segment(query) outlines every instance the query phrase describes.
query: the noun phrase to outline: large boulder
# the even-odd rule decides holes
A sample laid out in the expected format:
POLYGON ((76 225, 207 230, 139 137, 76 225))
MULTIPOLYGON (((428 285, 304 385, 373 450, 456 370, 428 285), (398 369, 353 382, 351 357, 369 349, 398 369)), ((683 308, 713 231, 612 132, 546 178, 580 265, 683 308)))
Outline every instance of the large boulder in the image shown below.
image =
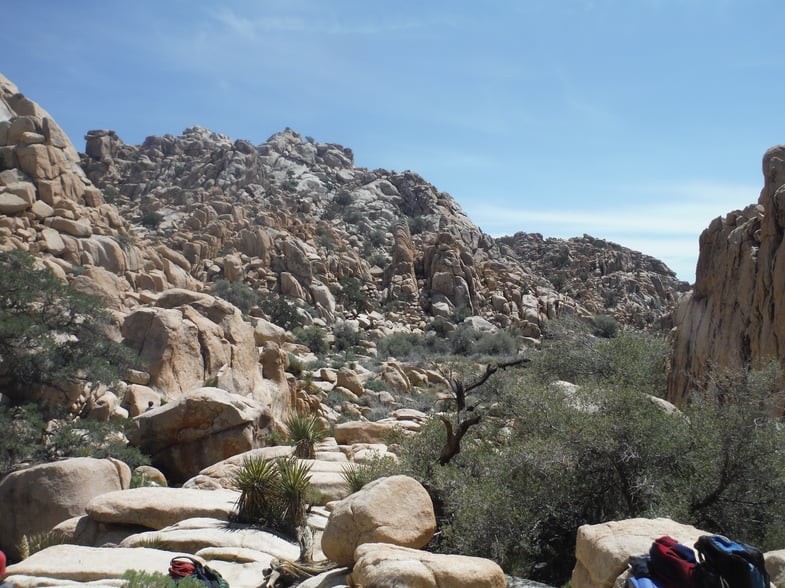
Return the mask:
POLYGON ((366 543, 387 543, 416 549, 425 546, 430 541, 436 528, 435 516, 432 502, 426 490, 415 479, 405 476, 398 475, 379 479, 366 485, 363 489, 336 503, 331 513, 322 538, 322 550, 328 558, 341 565, 353 565, 356 547, 366 543))
POLYGON ((572 574, 571 588, 611 588, 618 577, 626 570, 629 557, 648 553, 652 543, 656 538, 667 535, 687 545, 694 545, 700 535, 710 534, 692 526, 681 524, 665 518, 649 519, 638 518, 592 525, 584 525, 578 528, 576 546, 576 564, 572 574))
POLYGON ((354 555, 356 562, 350 577, 350 585, 355 586, 381 587, 404 586, 408 588, 504 588, 507 584, 504 572, 495 562, 482 558, 458 555, 437 554, 383 543, 366 543, 358 547, 354 555))
POLYGON ((188 392, 214 378, 221 388, 267 402, 269 399, 261 397, 262 377, 253 327, 244 321, 240 310, 224 300, 205 294, 179 289, 171 289, 159 294, 154 306, 138 309, 127 316, 122 326, 122 333, 126 344, 134 350, 148 367, 150 378, 149 386, 160 390, 172 397, 188 392))
POLYGON ((137 428, 128 436, 132 443, 151 456, 153 465, 162 471, 171 482, 180 483, 195 475, 202 469, 233 455, 258 447, 256 432, 268 426, 271 420, 266 406, 250 398, 216 388, 206 387, 197 389, 155 409, 142 413, 134 419, 137 428))
POLYGON ((87 504, 86 511, 92 520, 102 523, 143 526, 152 529, 159 529, 188 518, 205 517, 228 520, 233 512, 240 495, 239 492, 226 489, 207 491, 193 489, 161 487, 142 487, 138 488, 103 494, 96 497, 87 504))
POLYGON ((97 459, 84 457, 68 459, 56 462, 38 465, 8 474, 0 480, 0 502, 3 506, 3 514, 0 518, 0 548, 13 560, 20 558, 18 547, 23 535, 30 535, 48 531, 62 521, 85 513, 85 507, 95 496, 128 488, 131 472, 127 465, 114 459, 97 459))

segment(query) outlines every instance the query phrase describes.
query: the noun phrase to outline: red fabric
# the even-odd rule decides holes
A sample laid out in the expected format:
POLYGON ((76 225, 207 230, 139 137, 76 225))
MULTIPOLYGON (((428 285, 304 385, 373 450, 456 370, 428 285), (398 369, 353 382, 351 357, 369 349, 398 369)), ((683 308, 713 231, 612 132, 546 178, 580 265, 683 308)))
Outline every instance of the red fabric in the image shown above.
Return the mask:
POLYGON ((173 578, 181 578, 190 576, 195 568, 194 564, 190 561, 176 558, 170 561, 169 575, 173 578))
POLYGON ((666 588, 690 588, 696 585, 694 578, 694 572, 696 564, 694 553, 691 549, 668 536, 664 536, 655 540, 650 549, 650 557, 649 568, 651 573, 666 588))
POLYGON ((0 550, 0 577, 1 579, 4 575, 6 570, 6 557, 4 553, 0 550))

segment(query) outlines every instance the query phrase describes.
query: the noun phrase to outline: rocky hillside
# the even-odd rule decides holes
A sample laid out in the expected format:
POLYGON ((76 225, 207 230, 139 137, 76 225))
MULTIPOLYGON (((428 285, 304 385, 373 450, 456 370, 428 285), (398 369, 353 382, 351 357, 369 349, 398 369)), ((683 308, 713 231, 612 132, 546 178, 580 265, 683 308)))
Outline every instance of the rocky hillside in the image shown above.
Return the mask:
POLYGON ((479 315, 500 327, 518 325, 526 336, 539 337, 542 322, 562 311, 585 315, 609 313, 626 323, 642 327, 652 324, 669 310, 678 291, 687 289, 663 263, 613 244, 589 238, 561 241, 521 234, 496 242, 481 231, 450 197, 411 172, 398 173, 353 167, 352 151, 338 145, 315 143, 287 129, 258 147, 195 127, 178 137, 149 137, 142 146, 127 146, 111 131, 90 131, 82 164, 88 176, 118 207, 138 237, 181 253, 191 265, 190 276, 205 285, 217 279, 243 280, 258 291, 281 292, 314 308, 318 316, 328 322, 357 311, 340 298, 341 287, 347 278, 360 279, 372 309, 382 310, 388 320, 404 328, 421 328, 434 317, 479 315), (155 214, 161 223, 144 231, 139 225, 155 214))
MULTIPOLYGON (((210 381, 231 392, 243 391, 274 407, 273 415, 282 415, 296 403, 277 354, 308 353, 283 331, 281 303, 302 323, 324 329, 330 339, 336 329, 352 329, 370 354, 378 338, 396 331, 423 332, 439 321, 442 331, 468 318, 487 329, 514 327, 526 338, 539 339, 545 322, 565 313, 584 317, 611 313, 621 322, 640 327, 662 324, 685 285, 662 263, 619 246, 589 237, 559 241, 521 233, 497 241, 481 231, 448 193, 441 192, 415 173, 356 168, 350 148, 320 143, 287 129, 258 146, 195 127, 178 136, 148 137, 142 145, 127 145, 112 131, 89 131, 84 155, 80 155, 47 112, 19 92, 12 82, 0 77, 0 230, 5 238, 2 247, 33 252, 63 280, 81 290, 101 295, 118 320, 120 337, 150 366, 127 384, 147 386, 165 395, 178 395, 210 381), (267 343, 285 347, 283 351, 268 350, 264 361, 256 360, 267 343), (240 313, 238 296, 251 292, 252 301, 240 313), (232 298, 233 305, 210 294, 232 298)), ((71 391, 65 400, 87 402, 81 392, 71 391)))
POLYGON ((693 390, 706 388, 712 367, 745 368, 772 359, 780 361, 785 354, 785 257, 782 253, 785 246, 785 146, 777 146, 768 150, 763 158, 764 185, 757 203, 714 219, 700 237, 700 252, 693 292, 679 307, 675 317, 674 348, 668 395, 672 401, 683 402, 693 390))

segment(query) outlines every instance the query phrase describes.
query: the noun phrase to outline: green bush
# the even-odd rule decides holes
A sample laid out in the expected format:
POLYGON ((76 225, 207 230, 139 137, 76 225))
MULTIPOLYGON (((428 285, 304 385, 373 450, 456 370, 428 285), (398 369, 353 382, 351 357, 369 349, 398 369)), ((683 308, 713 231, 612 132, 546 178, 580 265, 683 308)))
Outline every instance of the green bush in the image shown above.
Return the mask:
POLYGON ((121 577, 126 583, 126 588, 204 588, 204 584, 198 579, 191 577, 182 578, 177 582, 168 575, 159 572, 153 573, 146 572, 139 570, 126 570, 121 577))
POLYGON ((600 314, 594 316, 592 320, 593 331, 596 336, 602 337, 610 339, 617 335, 619 328, 618 322, 612 316, 600 314))
POLYGON ((259 297, 258 304, 263 311, 267 314, 271 322, 284 328, 290 330, 303 326, 304 320, 297 310, 297 306, 295 302, 290 302, 285 295, 268 294, 259 297))
POLYGON ((336 351, 342 351, 349 350, 359 345, 360 341, 360 334, 351 324, 345 321, 337 323, 333 329, 334 341, 334 347, 336 351))
MULTIPOLYGON (((698 397, 682 411, 667 412, 650 396, 664 393, 664 362, 668 347, 659 336, 624 331, 612 339, 594 337, 585 323, 567 321, 550 327, 542 352, 532 352, 529 369, 494 372, 472 395, 473 413, 483 417, 463 440, 460 452, 445 466, 436 465, 448 434, 440 419, 431 419, 417 436, 399 438, 399 471, 421 480, 434 498, 440 529, 438 550, 493 558, 509 573, 559 586, 568 580, 574 564, 576 530, 582 525, 636 517, 667 517, 705 530, 725 534, 768 550, 785 544, 785 431, 775 413, 781 373, 776 364, 749 371, 713 377, 710 394, 698 397), (551 381, 569 379, 581 385, 575 388, 552 385, 551 381)), ((450 369, 451 379, 468 384, 476 380, 471 361, 465 360, 450 369)))
POLYGON ((146 210, 148 211, 143 211, 139 221, 143 226, 154 229, 158 227, 164 219, 164 216, 160 213, 156 211, 150 210, 146 210))
POLYGON ((303 328, 295 328, 293 332, 296 342, 309 348, 315 355, 323 355, 329 351, 329 344, 322 328, 315 326, 310 326, 303 328))
POLYGON ((258 303, 258 295, 252 288, 242 282, 231 282, 225 279, 220 279, 213 284, 212 291, 214 295, 227 301, 239 308, 244 314, 248 314, 258 303))
POLYGON ((148 465, 151 459, 135 447, 128 444, 125 435, 133 425, 131 420, 106 422, 87 419, 68 420, 59 418, 55 426, 47 425, 47 419, 59 415, 44 411, 40 406, 32 404, 14 407, 0 404, 0 430, 12 433, 0 436, 0 476, 17 464, 25 462, 35 464, 71 457, 115 458, 127 464, 132 470, 140 465, 148 465))
POLYGON ((393 458, 386 456, 384 457, 377 457, 367 462, 344 467, 342 471, 342 477, 346 486, 350 493, 357 492, 367 484, 377 479, 400 473, 400 467, 393 458))

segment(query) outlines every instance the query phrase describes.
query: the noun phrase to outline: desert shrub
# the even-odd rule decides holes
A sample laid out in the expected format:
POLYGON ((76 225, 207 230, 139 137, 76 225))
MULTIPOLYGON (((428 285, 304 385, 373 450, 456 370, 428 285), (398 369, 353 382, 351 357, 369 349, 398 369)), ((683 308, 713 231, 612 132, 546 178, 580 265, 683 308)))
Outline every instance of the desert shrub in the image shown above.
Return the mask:
POLYGON ((343 215, 343 219, 346 223, 354 225, 358 224, 365 218, 362 212, 356 209, 347 209, 343 215))
POLYGON ((334 340, 334 347, 336 351, 343 351, 351 349, 360 344, 360 334, 349 322, 343 321, 339 321, 335 326, 333 330, 334 340))
POLYGON ((298 528, 304 526, 306 514, 306 498, 310 485, 310 466, 294 458, 282 458, 272 461, 256 458, 246 458, 241 469, 234 475, 233 484, 241 493, 234 516, 237 521, 263 526, 282 533, 293 539, 297 537, 298 528))
POLYGON ((474 344, 473 351, 477 355, 494 357, 503 356, 517 356, 519 348, 518 341, 512 332, 505 330, 500 330, 492 333, 482 333, 476 340, 474 344))
POLYGON ((126 581, 125 588, 204 588, 204 584, 198 579, 191 577, 182 578, 176 582, 167 574, 158 572, 152 573, 146 572, 139 570, 126 570, 120 578, 126 581))
POLYGON ((0 252, 0 339, 0 387, 6 397, 22 401, 30 397, 31 390, 44 385, 49 385, 56 389, 64 383, 95 382, 112 383, 137 361, 131 350, 110 338, 108 334, 115 321, 105 308, 102 300, 98 297, 82 293, 61 282, 50 269, 37 268, 33 256, 17 250, 0 252))
POLYGON ((401 359, 408 358, 417 353, 421 346, 422 342, 422 336, 416 333, 402 332, 393 333, 382 338, 377 342, 377 357, 384 359, 392 357, 401 359))
POLYGON ((593 332, 596 336, 607 338, 612 338, 617 335, 619 328, 618 322, 612 316, 601 314, 599 314, 594 316, 592 320, 593 332))
POLYGON ((540 380, 546 383, 555 380, 566 380, 577 384, 608 381, 627 384, 640 391, 659 396, 664 396, 666 385, 666 369, 670 348, 665 338, 659 334, 624 330, 612 339, 598 338, 592 334, 590 325, 574 319, 562 319, 548 323, 541 353, 532 354, 533 370, 540 375, 540 380))
POLYGON ((14 407, 0 404, 0 430, 10 433, 0 436, 0 477, 15 465, 24 462, 35 464, 68 457, 116 458, 126 463, 131 469, 150 463, 150 459, 137 448, 128 444, 125 435, 133 425, 131 420, 106 422, 87 419, 70 420, 63 418, 51 422, 54 426, 46 424, 48 419, 62 415, 48 411, 43 407, 32 404, 14 407))
POLYGON ((686 457, 689 468, 687 476, 681 480, 681 491, 689 496, 687 519, 696 526, 734 537, 767 550, 781 548, 785 541, 785 434, 780 419, 774 416, 782 411, 776 405, 781 397, 781 370, 775 361, 754 370, 725 372, 714 375, 709 392, 696 396, 686 411, 690 424, 692 443, 686 457))
POLYGON ((105 422, 89 419, 78 419, 71 421, 65 421, 47 434, 45 440, 48 460, 73 457, 115 458, 127 464, 132 470, 141 465, 150 465, 150 458, 138 448, 128 444, 126 434, 136 427, 132 420, 128 419, 105 422))
POLYGON ((417 216, 413 217, 408 217, 407 221, 409 229, 411 235, 416 235, 424 232, 429 229, 430 225, 429 221, 425 217, 421 216, 417 216))
POLYGON ((255 307, 258 301, 258 295, 251 287, 241 282, 231 282, 225 279, 220 279, 213 284, 212 291, 214 295, 227 301, 239 308, 244 314, 248 314, 253 307, 255 307))
POLYGON ((363 281, 356 277, 348 276, 341 280, 341 288, 338 294, 338 299, 346 309, 355 313, 363 312, 371 310, 372 306, 370 298, 363 288, 363 281))
POLYGON ((284 328, 284 329, 291 330, 304 325, 304 318, 298 313, 296 303, 289 301, 286 296, 273 294, 272 293, 259 297, 258 302, 259 307, 267 314, 271 322, 284 328))
POLYGON ((336 195, 333 201, 335 205, 342 207, 347 206, 352 203, 352 197, 350 193, 345 190, 340 190, 336 195))
POLYGON ((156 211, 150 210, 142 211, 142 213, 139 222, 145 227, 153 229, 158 227, 164 219, 164 216, 160 213, 156 211))
POLYGON ((394 459, 388 456, 380 456, 366 462, 352 466, 346 466, 342 471, 342 477, 350 493, 357 492, 367 484, 375 480, 380 478, 398 474, 400 471, 400 467, 394 459))
POLYGON ((301 327, 293 329, 294 338, 296 342, 306 346, 316 355, 323 355, 329 351, 329 344, 322 328, 315 326, 301 327))
POLYGON ((498 371, 483 386, 479 412, 493 400, 493 407, 463 441, 461 452, 445 466, 435 465, 446 435, 441 421, 432 418, 417 437, 401 438, 401 470, 425 483, 440 514, 440 550, 493 558, 511 573, 558 586, 566 582, 574 565, 575 537, 578 526, 625 518, 663 516, 713 532, 726 534, 769 550, 785 542, 785 433, 772 409, 780 373, 776 366, 714 377, 711 394, 699 397, 681 413, 664 411, 624 373, 649 373, 661 369, 659 352, 641 353, 655 346, 650 339, 631 339, 633 361, 638 367, 626 372, 630 354, 619 342, 623 335, 614 339, 597 339, 612 368, 590 375, 577 390, 547 384, 538 370, 498 371))
POLYGON ((64 533, 52 531, 28 535, 22 535, 19 547, 21 559, 26 559, 32 555, 49 547, 68 543, 68 536, 64 533))

